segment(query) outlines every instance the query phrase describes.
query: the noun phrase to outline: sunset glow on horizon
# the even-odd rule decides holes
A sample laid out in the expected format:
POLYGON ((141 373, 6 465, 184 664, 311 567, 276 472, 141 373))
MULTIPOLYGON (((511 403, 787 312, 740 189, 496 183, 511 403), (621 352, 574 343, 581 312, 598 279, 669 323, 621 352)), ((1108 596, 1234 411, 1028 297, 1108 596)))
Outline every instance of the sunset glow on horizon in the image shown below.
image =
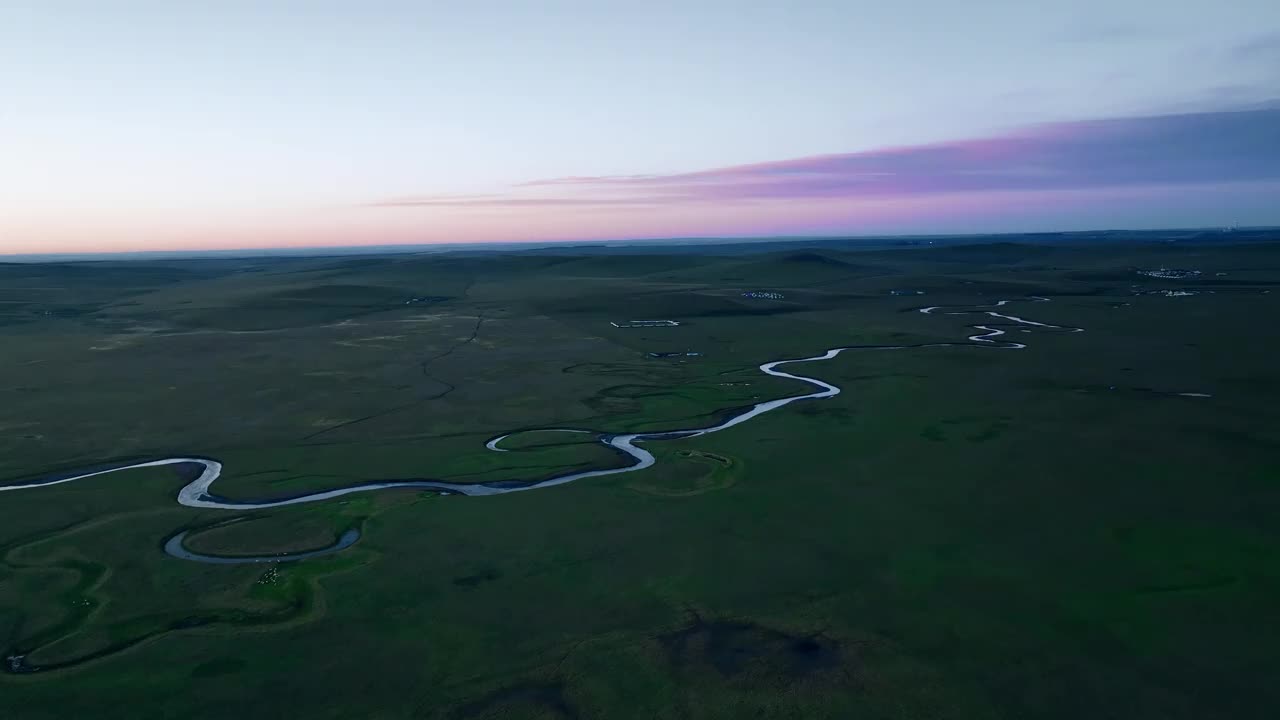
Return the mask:
POLYGON ((912 20, 921 12, 869 3, 820 3, 752 8, 726 2, 617 5, 575 2, 502 3, 483 9, 396 1, 364 9, 295 2, 230 2, 206 9, 158 2, 56 2, 0 10, 0 159, 0 254, 702 237, 1006 232, 1280 224, 1280 6, 1260 0, 1169 8, 1152 0, 1090 1, 1050 10, 1007 1, 970 9, 929 2, 929 27, 912 20))

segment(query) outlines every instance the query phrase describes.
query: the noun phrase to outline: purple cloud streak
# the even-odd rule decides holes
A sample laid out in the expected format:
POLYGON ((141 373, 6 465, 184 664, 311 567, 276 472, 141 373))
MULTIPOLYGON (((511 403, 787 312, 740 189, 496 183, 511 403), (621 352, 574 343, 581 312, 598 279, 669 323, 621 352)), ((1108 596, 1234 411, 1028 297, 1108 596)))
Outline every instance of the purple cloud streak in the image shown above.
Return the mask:
POLYGON ((666 175, 636 176, 570 177, 537 181, 514 187, 510 194, 493 196, 405 198, 374 203, 379 206, 526 207, 550 206, 603 207, 803 200, 910 198, 995 192, 1104 190, 1108 189, 1267 182, 1280 180, 1280 107, 1265 108, 1238 112, 1212 112, 1063 123, 1041 126, 997 137, 804 158, 666 175))

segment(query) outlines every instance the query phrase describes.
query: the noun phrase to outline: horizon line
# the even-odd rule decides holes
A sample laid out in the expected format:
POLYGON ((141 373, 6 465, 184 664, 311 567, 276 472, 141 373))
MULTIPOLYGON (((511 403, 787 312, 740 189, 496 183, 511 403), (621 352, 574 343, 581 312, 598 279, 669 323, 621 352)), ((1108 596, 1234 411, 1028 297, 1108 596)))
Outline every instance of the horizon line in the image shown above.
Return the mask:
POLYGON ((216 249, 170 249, 31 253, 0 253, 0 263, 40 262, 40 259, 76 261, 108 260, 162 256, 175 259, 270 257, 292 256, 323 257, 330 255, 391 254, 412 254, 438 248, 443 252, 465 249, 501 251, 505 250, 622 244, 673 244, 685 242, 692 244, 760 244, 773 242, 888 240, 943 238, 967 238, 1033 236, 1074 236, 1111 233, 1238 232, 1280 231, 1280 225, 1249 225, 1245 226, 1112 227, 1083 230, 1045 230, 951 233, 913 233, 769 235, 671 236, 620 238, 417 243, 396 243, 365 245, 317 245, 216 249))

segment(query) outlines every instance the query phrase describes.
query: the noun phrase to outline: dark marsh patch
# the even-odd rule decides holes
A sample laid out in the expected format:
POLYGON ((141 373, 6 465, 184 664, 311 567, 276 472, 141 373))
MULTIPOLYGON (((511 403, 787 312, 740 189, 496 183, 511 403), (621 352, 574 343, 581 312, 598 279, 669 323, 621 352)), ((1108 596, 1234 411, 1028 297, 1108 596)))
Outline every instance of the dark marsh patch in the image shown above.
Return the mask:
POLYGON ((460 705, 452 711, 451 717, 462 719, 485 718, 560 718, 568 720, 575 720, 582 717, 565 696, 565 688, 562 681, 541 683, 533 682, 521 683, 501 688, 473 701, 460 705))
POLYGON ((707 620, 696 616, 687 627, 659 636, 658 640, 672 667, 686 671, 700 666, 708 667, 724 678, 732 679, 741 677, 770 678, 785 682, 811 678, 844 667, 845 656, 838 641, 820 634, 795 634, 744 620, 707 620))
POLYGON ((239 673, 246 667, 246 662, 240 658, 224 657, 207 661, 198 665, 192 669, 190 676, 194 679, 201 679, 224 676, 239 673))
POLYGON ((466 588, 473 588, 482 584, 496 580, 503 576, 496 569, 486 568, 474 574, 456 577, 452 579, 452 583, 456 586, 466 588))
POLYGON ((788 264, 813 265, 840 266, 840 267, 847 266, 847 262, 820 253, 809 251, 802 251, 789 254, 783 257, 781 261, 788 264))
POLYGON ((1000 438, 1012 425, 1012 418, 1007 416, 999 416, 994 418, 970 417, 962 417, 945 419, 938 425, 933 426, 920 433, 923 438, 934 441, 947 441, 947 430, 969 441, 975 443, 984 443, 1000 438))

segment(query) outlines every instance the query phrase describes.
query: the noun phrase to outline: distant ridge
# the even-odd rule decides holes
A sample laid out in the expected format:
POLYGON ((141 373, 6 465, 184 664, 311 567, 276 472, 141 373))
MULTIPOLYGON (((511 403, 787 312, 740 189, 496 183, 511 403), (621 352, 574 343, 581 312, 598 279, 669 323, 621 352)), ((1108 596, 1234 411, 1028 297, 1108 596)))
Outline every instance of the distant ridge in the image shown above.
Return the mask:
POLYGON ((623 240, 460 243, 212 250, 190 250, 133 251, 110 253, 53 253, 0 255, 0 263, 163 260, 170 259, 233 259, 287 257, 338 257, 363 255, 517 252, 570 253, 615 253, 760 252, 786 250, 802 244, 809 248, 880 249, 895 247, 990 244, 1064 244, 1106 242, 1264 242, 1280 240, 1280 226, 1241 228, 1186 228, 1139 230, 1120 229, 1077 231, 942 235, 853 235, 813 236, 658 238, 623 240))
POLYGON ((796 252, 783 257, 781 261, 791 263, 814 264, 831 265, 838 266, 847 265, 846 262, 815 252, 796 252))

